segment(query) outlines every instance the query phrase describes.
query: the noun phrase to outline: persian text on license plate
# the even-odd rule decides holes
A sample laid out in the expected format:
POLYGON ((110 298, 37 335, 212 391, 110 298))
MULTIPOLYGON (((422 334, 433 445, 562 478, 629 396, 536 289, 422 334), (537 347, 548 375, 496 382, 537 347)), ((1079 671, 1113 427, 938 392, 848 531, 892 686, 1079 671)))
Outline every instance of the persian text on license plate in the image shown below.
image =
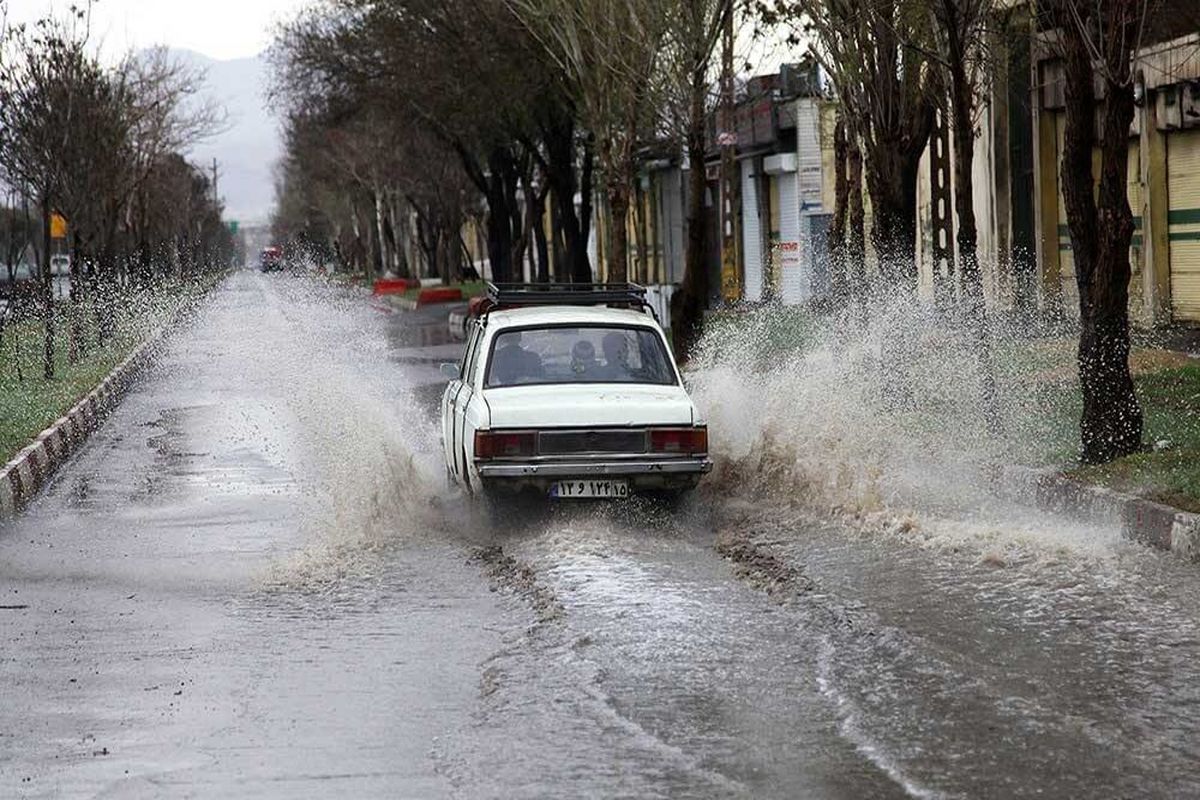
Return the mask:
POLYGON ((628 482, 621 480, 572 480, 556 482, 550 486, 550 496, 556 498, 599 498, 620 499, 627 498, 629 494, 628 482))

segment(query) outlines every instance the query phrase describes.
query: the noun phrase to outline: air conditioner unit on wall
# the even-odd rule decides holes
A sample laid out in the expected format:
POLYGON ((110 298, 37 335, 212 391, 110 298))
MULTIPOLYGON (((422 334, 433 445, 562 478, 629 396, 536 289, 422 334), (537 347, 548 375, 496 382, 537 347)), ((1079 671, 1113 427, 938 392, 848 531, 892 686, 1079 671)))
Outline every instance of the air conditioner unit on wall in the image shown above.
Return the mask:
POLYGON ((1180 120, 1183 128, 1195 128, 1200 127, 1200 81, 1189 81, 1181 86, 1179 109, 1180 120))
POLYGON ((1039 64, 1041 105, 1045 110, 1062 110, 1065 106, 1065 79, 1063 62, 1059 60, 1044 61, 1039 64))
POLYGON ((1181 86, 1177 84, 1162 87, 1155 92, 1156 114, 1156 129, 1167 131, 1183 128, 1181 86))

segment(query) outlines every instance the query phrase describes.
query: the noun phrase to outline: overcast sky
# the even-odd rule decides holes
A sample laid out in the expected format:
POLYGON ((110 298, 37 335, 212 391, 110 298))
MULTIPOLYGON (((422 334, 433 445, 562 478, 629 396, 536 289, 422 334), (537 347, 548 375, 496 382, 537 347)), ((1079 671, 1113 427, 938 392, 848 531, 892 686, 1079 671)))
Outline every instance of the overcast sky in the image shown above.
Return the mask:
MULTIPOLYGON (((194 50, 220 60, 253 56, 263 51, 269 44, 273 22, 291 15, 305 4, 306 0, 100 0, 93 6, 93 39, 102 45, 105 56, 118 57, 130 48, 139 49, 159 44, 194 50)), ((65 12, 72 0, 8 0, 10 22, 32 21, 50 10, 65 12)), ((73 0, 81 6, 84 0, 73 0)))

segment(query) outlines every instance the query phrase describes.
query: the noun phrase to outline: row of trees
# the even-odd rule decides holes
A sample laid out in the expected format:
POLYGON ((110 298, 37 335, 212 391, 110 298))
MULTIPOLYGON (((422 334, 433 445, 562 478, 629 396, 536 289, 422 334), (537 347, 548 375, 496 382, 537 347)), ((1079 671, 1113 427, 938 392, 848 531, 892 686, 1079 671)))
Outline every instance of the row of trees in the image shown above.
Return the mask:
POLYGON ((37 306, 45 325, 44 377, 55 377, 55 326, 62 311, 55 308, 50 261, 53 250, 52 219, 60 216, 68 226, 65 253, 70 256, 69 357, 74 359, 87 345, 83 332, 88 314, 95 316, 101 347, 112 334, 117 302, 130 287, 145 287, 162 276, 185 274, 230 262, 234 248, 231 234, 221 221, 221 208, 205 175, 185 160, 186 149, 222 124, 219 110, 196 99, 203 75, 170 59, 162 49, 131 55, 114 66, 105 66, 88 43, 89 8, 84 7, 63 18, 48 18, 27 26, 5 27, 0 45, 0 179, 8 189, 4 248, 9 270, 30 251, 36 254, 40 284, 37 306))
POLYGON ((1078 362, 1083 386, 1082 453, 1085 461, 1100 463, 1141 447, 1141 415, 1129 376, 1128 250, 1132 228, 1124 187, 1133 80, 1129 63, 1153 0, 1053 0, 1026 8, 998 0, 545 0, 326 0, 281 29, 274 50, 276 98, 287 119, 288 157, 281 175, 278 234, 318 246, 329 241, 343 261, 366 270, 409 271, 402 255, 413 236, 442 276, 452 276, 462 265, 461 222, 478 214, 487 232, 488 258, 494 277, 506 281, 531 250, 539 279, 591 280, 587 245, 594 201, 607 205, 606 255, 611 279, 623 279, 628 248, 626 223, 641 148, 663 142, 686 154, 690 169, 686 271, 672 319, 683 356, 696 337, 708 295, 704 214, 706 123, 715 109, 714 53, 730 15, 805 45, 831 83, 840 110, 835 139, 836 205, 829 239, 835 274, 853 296, 865 298, 869 282, 888 296, 916 296, 917 172, 939 113, 953 140, 957 267, 961 301, 976 331, 988 422, 998 425, 971 180, 981 98, 988 95, 997 25, 1016 12, 1027 12, 1040 29, 1057 29, 1067 74, 1067 127, 1062 179, 1078 279, 1082 325, 1078 362), (869 236, 878 267, 867 273, 864 188, 873 215, 869 236), (1102 85, 1104 135, 1096 141, 1096 75, 1102 85), (1099 194, 1093 194, 1092 151, 1102 150, 1099 194), (541 223, 549 204, 550 237, 541 223))
POLYGON ((758 16, 773 23, 791 25, 796 38, 806 38, 834 87, 841 111, 835 140, 837 200, 829 242, 834 266, 856 295, 865 291, 862 185, 864 181, 874 218, 870 234, 879 266, 878 285, 887 291, 915 292, 918 272, 916 257, 916 187, 919 163, 939 112, 948 123, 953 145, 957 264, 961 297, 975 330, 982 369, 984 404, 991 426, 998 423, 977 242, 977 224, 973 202, 973 159, 982 98, 987 97, 991 76, 1002 70, 994 49, 1010 15, 1027 12, 1036 30, 1052 32, 1066 69, 1066 130, 1060 177, 1075 264, 1081 326, 1077 361, 1082 386, 1081 457, 1086 463, 1103 463, 1142 448, 1142 415, 1129 370, 1130 335, 1128 313, 1129 249, 1134 227, 1126 193, 1128 144, 1134 107, 1133 56, 1162 5, 1154 0, 1051 0, 1025 6, 988 0, 779 0, 758 5, 758 16), (1093 173, 1093 154, 1099 150, 1100 174, 1093 173))
MULTIPOLYGON (((697 164, 703 164, 713 56, 724 16, 733 12, 730 0, 331 0, 306 11, 280 31, 273 52, 276 101, 286 120, 287 156, 281 173, 276 235, 318 249, 332 249, 341 262, 369 273, 379 269, 407 275, 406 244, 416 244, 439 274, 450 278, 461 268, 465 247, 460 238, 464 218, 479 217, 486 232, 488 262, 496 280, 511 279, 529 253, 542 280, 590 281, 594 271, 587 252, 595 201, 606 203, 612 223, 605 234, 611 279, 623 280, 629 239, 624 220, 633 196, 639 146, 672 141, 697 164)), ((696 169, 690 194, 688 268, 676 323, 682 342, 693 339, 708 292, 704 259, 704 173, 696 169)))

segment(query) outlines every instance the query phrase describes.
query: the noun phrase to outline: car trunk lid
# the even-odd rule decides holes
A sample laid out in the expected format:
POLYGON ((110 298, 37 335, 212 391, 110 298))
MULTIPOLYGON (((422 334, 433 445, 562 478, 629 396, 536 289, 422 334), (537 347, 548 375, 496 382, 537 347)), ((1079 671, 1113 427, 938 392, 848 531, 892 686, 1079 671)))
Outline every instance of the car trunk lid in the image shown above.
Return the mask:
POLYGON ((694 421, 694 407, 685 390, 680 386, 629 384, 569 384, 549 386, 517 386, 484 390, 492 428, 585 428, 660 425, 691 425, 694 421))

